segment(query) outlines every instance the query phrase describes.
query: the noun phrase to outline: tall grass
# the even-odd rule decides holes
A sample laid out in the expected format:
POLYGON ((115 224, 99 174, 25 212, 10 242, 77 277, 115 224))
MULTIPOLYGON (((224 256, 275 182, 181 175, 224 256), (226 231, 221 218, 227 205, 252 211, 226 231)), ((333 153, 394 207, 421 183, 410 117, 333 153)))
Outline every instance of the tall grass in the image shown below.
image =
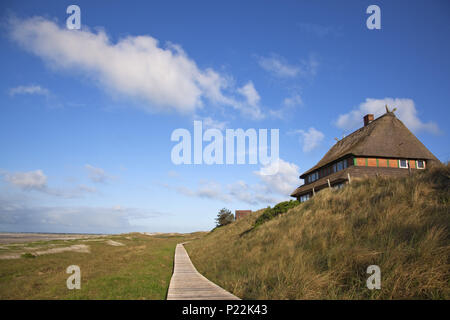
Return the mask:
POLYGON ((446 165, 400 178, 378 178, 355 180, 345 188, 338 190, 323 190, 310 200, 297 206, 256 228, 252 228, 264 210, 259 211, 228 226, 219 229, 198 240, 189 243, 186 247, 195 266, 205 276, 241 298, 248 299, 450 299, 450 248, 449 235, 450 213, 450 166, 446 165), (381 290, 369 290, 365 283, 369 276, 366 272, 368 265, 378 265, 381 270, 381 290))

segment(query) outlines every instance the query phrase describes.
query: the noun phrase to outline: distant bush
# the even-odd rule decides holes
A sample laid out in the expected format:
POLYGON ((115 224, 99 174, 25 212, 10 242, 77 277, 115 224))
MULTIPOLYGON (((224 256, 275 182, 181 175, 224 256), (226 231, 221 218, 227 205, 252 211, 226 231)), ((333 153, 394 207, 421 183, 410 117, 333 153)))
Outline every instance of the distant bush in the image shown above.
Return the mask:
POLYGON ((297 200, 291 200, 279 203, 272 208, 268 207, 257 219, 255 222, 255 227, 256 227, 262 224, 267 221, 272 219, 277 216, 286 212, 290 209, 295 207, 296 206, 301 203, 297 200))
POLYGON ((36 256, 30 253, 25 253, 20 256, 23 258, 35 258, 36 256))
POLYGON ((216 220, 216 227, 218 227, 226 225, 232 223, 234 220, 234 216, 230 210, 225 208, 222 208, 219 212, 215 220, 216 220))

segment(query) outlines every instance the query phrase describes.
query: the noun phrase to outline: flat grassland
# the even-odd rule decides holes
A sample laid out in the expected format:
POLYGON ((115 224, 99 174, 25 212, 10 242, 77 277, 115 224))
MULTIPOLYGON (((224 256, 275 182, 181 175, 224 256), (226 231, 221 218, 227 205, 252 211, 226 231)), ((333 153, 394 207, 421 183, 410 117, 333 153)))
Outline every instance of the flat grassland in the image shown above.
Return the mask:
MULTIPOLYGON (((181 234, 158 234, 150 235, 138 233, 116 235, 63 236, 54 239, 55 235, 33 237, 31 242, 21 242, 19 238, 12 242, 6 239, 0 246, 0 299, 165 299, 173 268, 173 258, 176 244, 199 237, 203 233, 181 234), (66 283, 67 279, 72 275, 65 272, 69 265, 76 265, 80 267, 81 273, 81 289, 68 290, 66 283)), ((11 235, 3 237, 10 239, 11 235)))

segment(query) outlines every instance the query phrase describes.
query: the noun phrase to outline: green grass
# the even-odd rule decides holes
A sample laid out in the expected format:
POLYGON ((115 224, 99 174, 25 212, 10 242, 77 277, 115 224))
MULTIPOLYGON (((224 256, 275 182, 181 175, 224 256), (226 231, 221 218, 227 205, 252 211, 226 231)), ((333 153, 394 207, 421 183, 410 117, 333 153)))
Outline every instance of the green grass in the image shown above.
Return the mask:
POLYGON ((265 210, 261 210, 185 245, 196 268, 205 276, 239 297, 246 299, 450 299, 450 166, 446 165, 417 173, 411 176, 400 178, 380 178, 353 180, 351 184, 340 190, 323 190, 310 200, 276 216, 255 228, 265 210), (366 272, 368 265, 378 265, 381 269, 381 290, 369 290, 366 286, 366 281, 369 276, 366 272))
MULTIPOLYGON (((56 241, 44 241, 40 243, 35 243, 38 247, 45 245, 53 248, 52 244, 70 246, 76 244, 84 244, 90 246, 90 253, 68 252, 49 254, 38 256, 33 259, 26 259, 31 253, 25 253, 20 259, 0 260, 0 299, 165 299, 173 268, 173 257, 176 244, 200 236, 201 233, 171 236, 162 235, 150 236, 139 234, 130 234, 106 237, 122 243, 126 246, 111 246, 102 241, 89 241, 71 240, 66 242, 56 241), (69 290, 66 286, 66 281, 70 274, 66 274, 66 268, 70 265, 78 265, 81 270, 81 290, 69 290)), ((14 246, 16 251, 22 246, 14 246)))

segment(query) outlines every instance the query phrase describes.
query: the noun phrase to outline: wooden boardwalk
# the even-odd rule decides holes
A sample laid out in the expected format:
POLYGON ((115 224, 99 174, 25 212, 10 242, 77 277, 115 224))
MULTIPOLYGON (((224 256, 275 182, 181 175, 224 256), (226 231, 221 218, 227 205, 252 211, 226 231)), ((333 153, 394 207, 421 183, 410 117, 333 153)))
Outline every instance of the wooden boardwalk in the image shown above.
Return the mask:
POLYGON ((175 253, 174 270, 170 283, 167 298, 167 300, 238 300, 240 299, 207 279, 198 272, 192 263, 183 245, 184 244, 177 244, 175 253))

